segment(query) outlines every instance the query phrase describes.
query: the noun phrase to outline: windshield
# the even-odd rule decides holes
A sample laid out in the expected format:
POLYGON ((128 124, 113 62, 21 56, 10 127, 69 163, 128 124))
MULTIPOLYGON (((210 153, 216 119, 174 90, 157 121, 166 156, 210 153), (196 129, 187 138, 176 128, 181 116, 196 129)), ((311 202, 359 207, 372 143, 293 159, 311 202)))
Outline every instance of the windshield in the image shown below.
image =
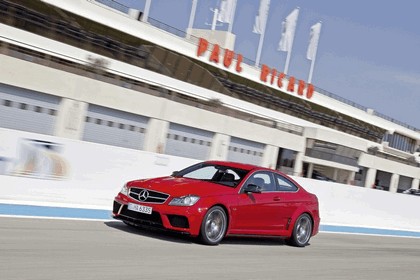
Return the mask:
POLYGON ((178 172, 176 172, 175 177, 181 177, 194 179, 208 181, 232 187, 236 187, 242 180, 246 175, 249 171, 244 170, 221 165, 210 164, 206 163, 200 163, 187 168, 178 172))

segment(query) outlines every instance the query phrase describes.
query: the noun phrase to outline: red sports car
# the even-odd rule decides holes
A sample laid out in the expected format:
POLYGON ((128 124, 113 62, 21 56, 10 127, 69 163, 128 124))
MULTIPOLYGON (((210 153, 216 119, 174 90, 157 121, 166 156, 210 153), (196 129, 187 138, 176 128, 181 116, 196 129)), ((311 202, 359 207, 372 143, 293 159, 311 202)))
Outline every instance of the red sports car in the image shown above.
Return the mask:
POLYGON ((250 165, 237 163, 216 161, 206 161, 173 173, 172 176, 131 181, 125 184, 121 191, 115 198, 113 208, 113 217, 133 226, 150 226, 189 234, 194 237, 200 237, 204 244, 216 245, 227 235, 252 235, 275 236, 283 237, 292 245, 302 247, 307 245, 311 237, 318 233, 320 219, 319 215, 318 200, 316 196, 306 191, 297 183, 285 174, 271 169, 250 165))

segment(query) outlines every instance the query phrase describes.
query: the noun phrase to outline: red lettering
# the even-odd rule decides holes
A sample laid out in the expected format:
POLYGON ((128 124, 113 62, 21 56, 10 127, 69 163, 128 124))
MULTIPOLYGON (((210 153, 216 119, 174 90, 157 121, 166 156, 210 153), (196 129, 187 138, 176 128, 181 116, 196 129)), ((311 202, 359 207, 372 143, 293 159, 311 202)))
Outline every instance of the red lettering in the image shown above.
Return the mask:
POLYGON ((219 63, 219 58, 220 48, 218 44, 214 44, 214 46, 210 56, 209 61, 212 62, 219 63))
POLYGON ((277 83, 278 87, 281 88, 283 87, 283 79, 284 79, 286 75, 282 72, 280 74, 279 72, 277 83))
POLYGON ((306 95, 306 96, 309 100, 313 95, 314 91, 314 86, 312 84, 308 84, 306 95))
POLYGON ((287 91, 294 92, 295 81, 295 77, 291 76, 289 79, 288 88, 287 86, 287 91))
POLYGON ((270 68, 267 65, 263 64, 262 64, 260 76, 260 80, 264 82, 267 82, 267 77, 270 72, 270 68))
POLYGON ((207 40, 203 38, 199 38, 199 44, 197 50, 197 55, 198 57, 204 54, 204 53, 207 49, 208 45, 208 41, 207 40))
POLYGON ((243 60, 243 56, 241 54, 237 54, 237 61, 235 70, 239 73, 243 70, 242 69, 241 64, 243 60))
MULTIPOLYGON (((286 77, 286 74, 282 72, 280 74, 275 68, 271 68, 264 64, 261 66, 260 79, 261 81, 267 83, 268 79, 271 85, 273 85, 277 77, 277 86, 282 89, 284 85, 283 81, 286 77)), ((235 68, 236 72, 240 73, 243 69, 241 65, 243 61, 243 57, 241 54, 237 54, 232 50, 224 49, 223 62, 224 67, 229 68, 232 64, 232 63, 236 55, 236 64, 235 68)), ((302 97, 305 93, 305 87, 306 89, 306 98, 311 99, 315 91, 315 87, 311 84, 307 84, 302 80, 298 80, 297 87, 297 94, 302 97)), ((221 50, 219 44, 214 44, 209 58, 209 62, 213 62, 218 64, 220 60, 220 52, 221 50)), ((197 51, 197 57, 203 56, 209 48, 209 42, 203 38, 199 38, 199 41, 197 51)), ((288 92, 295 92, 295 85, 296 81, 295 77, 291 76, 288 80, 287 89, 288 92)))
POLYGON ((302 96, 305 88, 305 82, 303 80, 299 80, 298 85, 298 95, 302 96))
POLYGON ((273 84, 276 76, 277 75, 277 71, 274 67, 271 71, 271 79, 270 83, 273 84))
POLYGON ((231 64, 234 56, 234 52, 230 50, 226 49, 224 55, 224 60, 223 62, 225 67, 228 68, 231 64))

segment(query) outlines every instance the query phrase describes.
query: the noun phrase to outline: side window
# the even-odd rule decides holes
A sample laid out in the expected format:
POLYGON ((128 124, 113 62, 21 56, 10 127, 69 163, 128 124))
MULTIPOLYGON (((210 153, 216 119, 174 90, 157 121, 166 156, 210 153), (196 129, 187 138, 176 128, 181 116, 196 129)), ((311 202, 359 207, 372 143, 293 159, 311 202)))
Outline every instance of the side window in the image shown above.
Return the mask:
POLYGON ((251 184, 257 185, 258 186, 262 188, 262 192, 267 192, 276 191, 276 185, 271 174, 268 172, 257 172, 252 175, 248 180, 246 184, 246 185, 251 184))
POLYGON ((227 169, 225 172, 227 173, 225 174, 229 174, 233 175, 233 180, 239 180, 240 178, 240 176, 234 171, 230 169, 227 169))
POLYGON ((277 190, 285 192, 294 192, 298 190, 298 187, 286 178, 278 174, 274 174, 277 185, 277 190))
POLYGON ((223 170, 225 171, 220 172, 221 176, 219 176, 216 180, 220 183, 225 185, 232 186, 232 187, 237 185, 241 178, 240 177, 234 170, 230 169, 223 170))

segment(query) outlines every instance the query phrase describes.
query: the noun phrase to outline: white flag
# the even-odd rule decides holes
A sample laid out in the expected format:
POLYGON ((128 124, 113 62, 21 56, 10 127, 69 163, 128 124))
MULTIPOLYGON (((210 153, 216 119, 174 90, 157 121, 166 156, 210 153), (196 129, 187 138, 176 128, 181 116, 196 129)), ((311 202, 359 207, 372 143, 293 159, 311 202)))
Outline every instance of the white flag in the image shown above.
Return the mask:
POLYGON ((299 9, 297 8, 296 8, 288 15, 282 23, 282 33, 278 48, 279 51, 284 51, 288 52, 291 50, 293 42, 296 26, 299 13, 299 9))
POLYGON ((321 28, 321 22, 318 22, 311 27, 310 32, 310 36, 309 43, 307 51, 307 59, 312 60, 315 58, 319 41, 320 34, 321 28))
POLYGON ((219 12, 217 20, 220 22, 225 23, 231 23, 233 11, 234 10, 233 5, 234 7, 234 1, 236 0, 222 0, 220 7, 220 12, 219 12))
POLYGON ((265 31, 266 23, 268 16, 270 1, 271 0, 260 0, 260 5, 258 14, 255 19, 255 22, 253 28, 253 32, 259 34, 263 34, 265 31))

